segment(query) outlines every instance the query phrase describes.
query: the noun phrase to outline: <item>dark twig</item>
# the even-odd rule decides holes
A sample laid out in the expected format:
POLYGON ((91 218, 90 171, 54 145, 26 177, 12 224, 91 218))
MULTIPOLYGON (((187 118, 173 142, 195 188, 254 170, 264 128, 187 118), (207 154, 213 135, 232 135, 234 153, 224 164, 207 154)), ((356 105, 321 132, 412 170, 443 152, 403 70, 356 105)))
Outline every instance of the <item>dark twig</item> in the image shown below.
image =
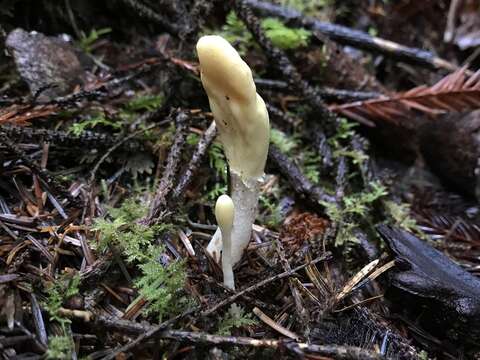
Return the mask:
POLYGON ((341 203, 345 193, 345 189, 347 185, 348 180, 347 177, 349 173, 348 168, 348 164, 345 157, 341 155, 338 159, 336 176, 335 180, 336 184, 335 196, 338 203, 341 203))
POLYGON ((166 206, 168 201, 167 196, 172 189, 175 176, 178 170, 183 148, 185 144, 186 132, 189 117, 185 111, 178 111, 175 119, 176 125, 176 131, 174 137, 174 141, 169 152, 164 172, 159 184, 154 198, 150 207, 149 213, 145 218, 141 220, 141 224, 150 225, 155 222, 162 216, 166 210, 166 206))
POLYGON ((268 103, 266 103, 267 110, 270 118, 277 118, 281 120, 284 124, 291 126, 295 125, 298 121, 297 119, 284 112, 280 109, 268 103))
POLYGON ((200 29, 204 24, 207 18, 213 7, 213 1, 195 0, 195 1, 187 17, 188 21, 186 21, 184 26, 179 35, 180 38, 184 41, 194 40, 198 33, 200 29))
MULTIPOLYGON (((244 346, 258 348, 285 349, 295 353, 312 353, 337 359, 374 360, 382 359, 381 355, 375 352, 357 347, 333 345, 322 345, 299 343, 290 340, 260 339, 245 337, 225 336, 215 335, 199 332, 192 332, 173 330, 161 330, 155 333, 157 338, 169 339, 179 341, 187 341, 192 343, 210 345, 227 345, 244 346)), ((135 322, 115 319, 114 321, 104 317, 102 317, 97 320, 102 325, 130 334, 143 334, 148 333, 157 328, 150 325, 142 325, 135 322)), ((112 354, 103 359, 112 359, 112 354)), ((134 347, 129 347, 129 351, 134 347)), ((116 351, 115 354, 120 353, 116 351)))
POLYGON ((301 171, 296 164, 295 164, 275 146, 271 144, 269 151, 269 158, 282 175, 286 177, 291 185, 297 193, 305 197, 305 199, 315 206, 324 202, 334 203, 336 202, 335 198, 327 194, 319 187, 311 183, 301 171))
POLYGON ((169 122, 170 118, 163 121, 149 126, 145 128, 139 130, 127 136, 118 142, 109 149, 98 161, 91 172, 89 183, 92 184, 95 178, 96 173, 101 165, 115 150, 119 148, 124 144, 141 134, 147 131, 152 129, 163 125, 169 122))
POLYGON ((197 171, 206 152, 216 135, 216 129, 215 122, 212 122, 211 124, 205 132, 197 145, 195 152, 194 152, 186 170, 181 176, 175 189, 173 192, 172 201, 176 202, 183 197, 186 190, 190 184, 193 178, 193 176, 197 171))
POLYGON ((31 305, 31 309, 33 317, 38 340, 41 344, 45 346, 48 342, 48 338, 40 306, 36 298, 35 294, 30 294, 31 305))
POLYGON ((432 69, 445 69, 449 71, 454 71, 458 69, 458 66, 436 56, 430 52, 415 48, 407 47, 391 41, 372 36, 364 32, 333 24, 320 21, 311 17, 307 17, 295 10, 264 1, 256 0, 245 0, 245 3, 263 15, 279 17, 287 21, 293 25, 303 27, 320 33, 342 44, 348 45, 375 52, 404 62, 417 64, 432 69))
POLYGON ((326 171, 330 170, 333 166, 333 153, 331 148, 328 143, 328 139, 325 134, 321 128, 318 124, 314 124, 313 129, 313 136, 316 148, 321 158, 321 165, 323 170, 326 171))
POLYGON ((151 70, 161 63, 154 63, 152 64, 144 64, 135 70, 134 72, 118 78, 114 78, 102 84, 98 87, 91 90, 83 90, 60 97, 56 98, 44 103, 39 103, 39 105, 56 105, 62 108, 77 107, 77 102, 85 100, 90 101, 98 100, 111 95, 112 91, 118 88, 124 84, 151 70))
MULTIPOLYGON (((96 149, 109 148, 117 143, 118 139, 107 134, 89 131, 83 131, 79 136, 63 131, 37 128, 12 126, 5 125, 0 128, 0 132, 4 134, 11 139, 14 139, 16 143, 23 142, 32 142, 36 143, 47 142, 59 146, 66 147, 73 150, 80 148, 96 149)), ((129 141, 122 143, 121 150, 130 151, 137 151, 142 149, 142 144, 134 138, 129 141)))
MULTIPOLYGON (((324 87, 316 90, 321 95, 324 100, 329 101, 338 101, 342 102, 351 101, 362 101, 374 98, 379 98, 382 94, 375 92, 371 92, 355 91, 326 87, 324 87)), ((256 78, 255 83, 259 89, 264 89, 286 91, 289 89, 289 85, 287 82, 280 80, 274 80, 268 79, 256 78)))
POLYGON ((338 359, 375 360, 382 359, 381 355, 375 352, 356 347, 333 345, 320 345, 301 343, 288 340, 259 339, 244 337, 224 336, 214 335, 198 332, 192 332, 168 330, 160 333, 160 337, 180 341, 180 340, 210 345, 230 345, 256 347, 263 347, 275 349, 280 349, 284 348, 295 353, 302 353, 307 352, 338 359))
MULTIPOLYGON (((118 354, 127 352, 133 349, 144 341, 148 339, 156 337, 166 328, 172 324, 185 317, 193 313, 197 309, 192 309, 186 311, 181 314, 158 325, 151 327, 147 331, 143 333, 134 340, 129 342, 125 345, 118 348, 112 351, 109 355, 105 356, 102 360, 108 360, 115 359, 118 354)), ((105 323, 106 318, 100 318, 97 322, 105 323)), ((119 320, 115 320, 116 323, 119 320)))
POLYGON ((152 21, 158 24, 164 28, 169 32, 174 35, 178 35, 181 28, 177 24, 173 24, 168 18, 159 14, 149 7, 145 5, 138 0, 120 0, 125 4, 135 11, 140 16, 144 18, 152 21))
POLYGON ((0 132, 0 142, 2 143, 20 159, 25 165, 29 167, 32 172, 40 179, 44 186, 50 191, 58 194, 62 197, 68 199, 73 205, 77 205, 77 200, 73 198, 69 191, 64 188, 61 184, 57 182, 56 178, 50 174, 47 170, 42 168, 34 163, 25 153, 22 149, 21 149, 12 141, 9 138, 5 133, 0 132))

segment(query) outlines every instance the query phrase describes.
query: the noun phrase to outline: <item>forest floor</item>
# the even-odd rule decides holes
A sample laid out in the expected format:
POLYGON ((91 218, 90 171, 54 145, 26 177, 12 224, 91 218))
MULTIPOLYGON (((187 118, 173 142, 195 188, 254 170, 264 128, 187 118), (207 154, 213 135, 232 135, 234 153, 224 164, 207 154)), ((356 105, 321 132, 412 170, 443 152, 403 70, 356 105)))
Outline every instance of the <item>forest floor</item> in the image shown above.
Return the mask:
POLYGON ((193 0, 39 1, 9 0, 0 6, 0 358, 4 359, 416 359, 472 359, 480 357, 480 225, 477 182, 480 93, 478 15, 480 1, 434 0, 417 1, 303 0, 193 0), (222 268, 205 250, 216 229, 214 206, 218 196, 229 193, 230 174, 200 75, 195 45, 202 35, 219 34, 229 41, 252 69, 258 93, 265 99, 270 118, 270 147, 251 240, 241 260, 234 268, 236 291, 224 286, 222 268))

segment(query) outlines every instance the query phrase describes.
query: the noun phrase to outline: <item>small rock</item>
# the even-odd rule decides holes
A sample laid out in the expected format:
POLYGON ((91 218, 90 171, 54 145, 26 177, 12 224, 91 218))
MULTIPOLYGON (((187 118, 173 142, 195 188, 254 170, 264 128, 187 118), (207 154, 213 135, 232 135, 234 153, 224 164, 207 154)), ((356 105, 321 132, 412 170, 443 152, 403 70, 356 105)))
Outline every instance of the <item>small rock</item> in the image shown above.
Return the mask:
POLYGON ((13 56, 20 76, 26 81, 29 86, 31 94, 34 95, 38 90, 46 88, 41 94, 40 99, 47 100, 70 93, 76 85, 84 83, 85 75, 80 63, 71 45, 59 38, 48 37, 43 34, 36 32, 28 32, 19 28, 10 32, 6 40, 6 47, 13 56))

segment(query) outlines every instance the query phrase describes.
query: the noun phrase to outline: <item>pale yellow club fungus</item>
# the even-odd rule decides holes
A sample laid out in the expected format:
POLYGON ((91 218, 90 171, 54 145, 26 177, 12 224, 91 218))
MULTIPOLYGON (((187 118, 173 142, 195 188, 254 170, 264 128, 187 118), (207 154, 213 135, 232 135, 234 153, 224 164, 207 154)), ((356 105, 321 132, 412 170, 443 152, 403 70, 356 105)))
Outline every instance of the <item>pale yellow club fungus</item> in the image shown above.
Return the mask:
MULTIPOLYGON (((244 250, 250 241, 252 226, 255 219, 258 202, 260 184, 263 178, 269 143, 269 135, 270 131, 268 113, 263 99, 257 94, 251 71, 248 65, 243 61, 238 53, 226 40, 219 36, 202 36, 197 43, 197 51, 200 63, 202 84, 208 96, 210 107, 215 119, 219 134, 230 169, 230 176, 231 194, 235 208, 235 214, 232 235, 232 249, 231 256, 233 265, 240 261, 244 250)), ((219 263, 222 248, 221 231, 217 229, 207 248, 210 255, 219 263)))
POLYGON ((220 230, 222 238, 222 244, 223 246, 221 259, 222 263, 222 268, 224 280, 224 285, 233 290, 235 289, 234 277, 233 272, 233 267, 231 259, 231 236, 234 219, 234 204, 231 198, 227 195, 221 195, 217 200, 215 208, 215 214, 218 226, 220 230))

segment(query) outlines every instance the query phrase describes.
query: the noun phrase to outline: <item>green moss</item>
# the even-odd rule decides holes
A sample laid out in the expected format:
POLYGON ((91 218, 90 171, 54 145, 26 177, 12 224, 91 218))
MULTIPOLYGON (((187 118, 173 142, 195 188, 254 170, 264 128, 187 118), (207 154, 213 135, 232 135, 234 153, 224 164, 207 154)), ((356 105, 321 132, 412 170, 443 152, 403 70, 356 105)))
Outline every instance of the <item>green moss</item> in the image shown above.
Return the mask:
MULTIPOLYGON (((280 20, 273 18, 262 19, 261 26, 267 36, 272 42, 276 46, 284 50, 295 49, 302 46, 306 46, 311 35, 311 32, 301 28, 299 29, 286 27, 280 20)), ((219 34, 235 46, 237 50, 241 55, 245 55, 248 49, 254 46, 254 39, 241 20, 237 18, 236 14, 232 11, 227 15, 225 25, 223 25, 219 34)))
POLYGON ((263 192, 260 194, 259 201, 259 219, 260 223, 272 229, 279 228, 283 219, 282 219, 280 203, 281 191, 280 187, 278 185, 274 185, 267 193, 263 192))
POLYGON ((171 315, 177 314, 184 310, 191 302, 184 296, 183 289, 186 279, 185 263, 177 260, 166 266, 162 264, 161 258, 163 255, 164 247, 148 247, 149 254, 149 258, 144 262, 139 265, 142 275, 135 283, 139 292, 149 303, 147 310, 147 314, 153 314, 157 317, 159 322, 163 321, 164 316, 168 314, 171 315))
POLYGON ((91 30, 88 35, 83 32, 82 30, 81 35, 79 42, 79 45, 82 50, 87 53, 91 53, 93 49, 94 44, 100 39, 100 37, 105 35, 111 32, 113 30, 110 28, 103 28, 98 30, 94 29, 91 30))
POLYGON ((186 271, 184 263, 180 261, 172 261, 167 265, 161 260, 165 250, 162 246, 154 245, 155 238, 172 229, 172 224, 163 224, 147 227, 138 222, 147 212, 148 208, 133 198, 127 200, 118 208, 109 210, 110 219, 95 219, 93 230, 100 232, 99 251, 104 251, 111 247, 117 248, 129 264, 138 268, 141 274, 135 282, 138 291, 149 303, 146 313, 156 315, 160 321, 166 315, 174 315, 179 312, 189 303, 183 293, 183 286, 186 280, 186 271))
POLYGON ((227 15, 225 24, 222 26, 221 30, 218 34, 225 38, 229 42, 234 45, 237 50, 241 55, 245 55, 249 47, 253 46, 253 40, 252 36, 243 23, 236 15, 232 10, 227 15))
POLYGON ((67 327, 71 322, 69 319, 62 316, 60 310, 64 302, 79 293, 80 276, 78 274, 72 275, 66 274, 59 277, 53 282, 47 284, 46 289, 47 298, 42 303, 42 307, 48 312, 50 321, 58 323, 63 334, 59 336, 50 336, 48 344, 48 349, 46 353, 46 359, 70 359, 74 344, 70 336, 67 335, 67 327))
POLYGON ((388 194, 385 187, 378 182, 372 182, 367 189, 361 192, 348 195, 343 197, 342 202, 339 206, 329 203, 323 203, 327 214, 331 220, 335 222, 340 226, 335 241, 335 246, 342 246, 351 241, 355 241, 355 237, 352 233, 355 228, 360 226, 359 221, 368 218, 375 202, 388 194))
POLYGON ((62 327, 65 325, 70 323, 70 320, 62 316, 59 311, 65 301, 77 294, 79 290, 80 276, 76 275, 72 276, 68 275, 62 275, 52 283, 47 284, 46 295, 47 293, 47 299, 43 303, 43 307, 49 314, 50 320, 58 322, 62 327))
POLYGON ((278 47, 285 50, 296 49, 296 48, 308 45, 308 41, 312 33, 302 28, 297 29, 286 27, 282 22, 277 19, 273 18, 266 18, 261 23, 262 27, 265 32, 266 36, 269 37, 273 44, 278 47))
MULTIPOLYGON (((147 94, 138 96, 132 99, 116 114, 114 118, 107 117, 105 113, 97 112, 93 114, 90 118, 79 121, 71 125, 68 131, 77 136, 81 135, 86 130, 90 130, 99 127, 104 127, 114 131, 114 132, 131 123, 138 118, 138 113, 142 111, 153 111, 159 108, 164 102, 163 96, 159 95, 151 95, 147 94)), ((142 135, 147 138, 152 133, 146 132, 142 135)), ((140 127, 145 126, 145 124, 140 124, 140 127)))
POLYGON ((310 181, 314 183, 318 183, 320 179, 320 173, 319 168, 321 159, 317 152, 307 147, 301 154, 301 167, 305 175, 310 181))
POLYGON ((161 107, 164 101, 163 95, 153 95, 147 94, 145 95, 137 96, 131 100, 125 105, 125 109, 130 112, 147 111, 153 111, 161 107))
POLYGON ((421 238, 424 239, 426 238, 425 234, 419 229, 416 220, 410 216, 410 205, 406 203, 397 203, 391 200, 385 200, 383 203, 385 208, 387 212, 391 218, 389 222, 410 232, 414 233, 421 238))
POLYGON ((283 132, 277 129, 271 128, 270 133, 270 142, 279 148, 279 150, 286 154, 290 153, 290 152, 298 147, 298 141, 293 137, 287 135, 283 132))
POLYGON ((108 118, 102 113, 98 113, 92 117, 76 123, 72 124, 69 130, 72 133, 77 136, 81 135, 85 130, 96 128, 97 126, 101 126, 109 128, 113 130, 117 130, 121 129, 122 125, 117 121, 108 118))
POLYGON ((232 311, 232 307, 227 311, 224 316, 220 321, 216 334, 224 336, 230 336, 233 329, 238 328, 245 326, 251 326, 256 324, 258 322, 252 318, 252 314, 248 313, 245 313, 242 307, 236 306, 238 311, 232 311))
POLYGON ((72 358, 73 344, 69 336, 50 336, 48 343, 48 349, 45 355, 47 360, 67 360, 72 358))

